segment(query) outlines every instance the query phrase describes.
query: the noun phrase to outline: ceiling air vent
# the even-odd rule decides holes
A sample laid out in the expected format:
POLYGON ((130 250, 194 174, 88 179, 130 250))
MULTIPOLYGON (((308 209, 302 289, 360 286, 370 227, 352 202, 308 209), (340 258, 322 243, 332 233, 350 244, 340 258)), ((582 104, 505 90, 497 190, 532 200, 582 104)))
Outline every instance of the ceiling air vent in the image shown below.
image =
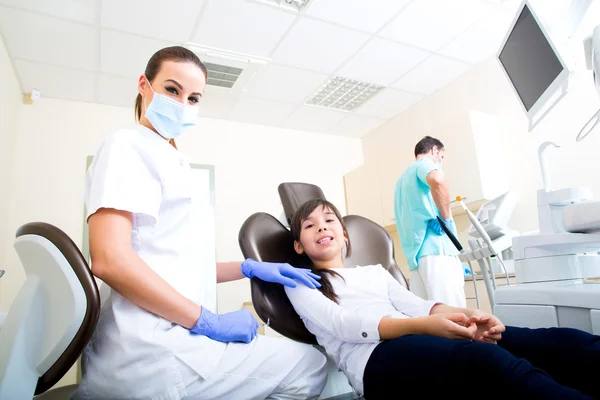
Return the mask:
POLYGON ((246 87, 264 66, 271 62, 269 59, 249 55, 232 51, 205 46, 192 43, 186 43, 185 46, 194 52, 206 66, 208 70, 207 90, 233 96, 241 95, 246 87))
POLYGON ((253 0, 254 2, 261 3, 282 8, 285 9, 297 12, 301 12, 305 11, 311 1, 312 0, 253 0))
POLYGON ((235 83, 243 71, 243 69, 208 62, 204 62, 204 63, 208 70, 208 77, 207 84, 217 86, 228 88, 232 88, 235 83))
POLYGON ((312 97, 304 103, 308 105, 317 106, 346 111, 351 111, 358 107, 380 91, 384 87, 369 83, 341 77, 334 76, 328 80, 325 84, 314 93, 312 97))

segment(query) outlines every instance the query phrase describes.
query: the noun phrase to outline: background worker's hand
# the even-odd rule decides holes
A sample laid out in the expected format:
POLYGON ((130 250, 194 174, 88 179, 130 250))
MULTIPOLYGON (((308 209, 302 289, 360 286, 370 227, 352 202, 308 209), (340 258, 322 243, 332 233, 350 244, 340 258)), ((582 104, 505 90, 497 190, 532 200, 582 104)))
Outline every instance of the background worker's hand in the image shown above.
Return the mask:
POLYGON ((232 342, 240 342, 249 343, 254 339, 257 334, 259 325, 257 321, 249 311, 244 309, 232 312, 221 314, 214 314, 202 306, 202 312, 194 327, 190 331, 193 333, 206 336, 214 340, 227 343, 232 342))
POLYGON ((472 340, 477 330, 477 325, 471 322, 468 316, 463 313, 441 313, 439 314, 434 314, 427 317, 426 334, 458 340, 472 340))
MULTIPOLYGON (((437 218, 435 219, 429 220, 428 225, 428 229, 432 230, 435 234, 439 235, 443 235, 444 231, 437 218)), ((456 236, 456 228, 453 220, 451 220, 447 221, 442 219, 442 220, 452 233, 453 232, 456 236)))
POLYGON ((301 282, 308 287, 314 289, 322 286, 318 281, 321 277, 313 273, 308 269, 296 268, 287 263, 281 263, 261 262, 248 258, 241 264, 242 272, 246 277, 251 278, 255 277, 268 282, 279 283, 292 288, 297 286, 295 279, 301 282))
POLYGON ((497 341, 501 339, 502 335, 506 328, 499 318, 492 314, 486 313, 480 310, 475 310, 470 317, 471 324, 477 327, 473 340, 483 342, 497 343, 497 341))

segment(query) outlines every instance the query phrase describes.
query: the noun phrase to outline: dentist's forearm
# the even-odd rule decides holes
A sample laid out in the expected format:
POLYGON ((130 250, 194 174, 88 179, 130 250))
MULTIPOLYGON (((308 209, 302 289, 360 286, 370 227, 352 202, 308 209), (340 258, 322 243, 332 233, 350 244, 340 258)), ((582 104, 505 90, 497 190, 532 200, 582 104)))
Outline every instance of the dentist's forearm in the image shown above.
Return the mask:
POLYGON ((222 283, 241 279, 245 277, 241 271, 241 261, 235 261, 233 262, 217 262, 217 283, 222 283))
POLYGON ((88 218, 90 251, 92 261, 91 266, 92 273, 107 284, 118 293, 133 303, 142 308, 165 319, 190 329, 194 326, 201 313, 201 306, 195 303, 178 292, 142 260, 133 250, 131 245, 132 213, 111 209, 101 209, 88 218))
POLYGON ((451 219, 450 206, 449 189, 446 181, 442 173, 438 171, 431 171, 427 177, 427 181, 430 187, 432 196, 434 201, 440 212, 440 217, 447 221, 451 219))
POLYGON ((93 271, 103 271, 95 274, 119 294, 138 306, 169 321, 189 329, 195 326, 197 320, 201 314, 201 306, 182 295, 170 285, 153 270, 134 252, 120 252, 118 256, 110 259, 97 259, 92 262, 94 266, 93 271))

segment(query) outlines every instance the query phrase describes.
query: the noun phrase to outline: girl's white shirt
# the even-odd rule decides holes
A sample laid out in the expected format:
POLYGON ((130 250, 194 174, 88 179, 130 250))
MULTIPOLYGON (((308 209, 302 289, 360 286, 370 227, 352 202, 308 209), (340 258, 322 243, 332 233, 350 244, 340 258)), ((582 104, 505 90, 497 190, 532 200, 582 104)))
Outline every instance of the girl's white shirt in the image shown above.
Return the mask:
POLYGON ((338 368, 346 374, 350 383, 359 395, 363 394, 363 377, 366 364, 371 354, 380 341, 378 326, 383 317, 406 318, 429 315, 431 308, 438 302, 421 299, 409 291, 393 278, 391 274, 379 264, 368 266, 332 269, 344 278, 328 275, 338 299, 338 304, 324 296, 320 291, 309 289, 300 283, 294 288, 285 287, 286 292, 294 308, 301 318, 308 330, 315 335, 319 344, 324 347, 327 353, 335 362, 338 368))

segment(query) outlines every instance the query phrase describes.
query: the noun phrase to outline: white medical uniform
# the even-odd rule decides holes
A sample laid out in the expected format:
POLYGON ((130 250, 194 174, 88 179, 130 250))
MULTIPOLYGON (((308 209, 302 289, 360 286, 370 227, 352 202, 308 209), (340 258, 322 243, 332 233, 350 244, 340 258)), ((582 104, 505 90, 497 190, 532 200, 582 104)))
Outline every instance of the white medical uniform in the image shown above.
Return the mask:
POLYGON ((339 300, 339 305, 332 301, 319 292, 299 285, 295 288, 286 287, 285 290, 294 308, 301 318, 308 330, 316 336, 317 340, 347 377, 350 384, 360 396, 364 394, 363 377, 365 368, 371 354, 380 341, 378 327, 382 317, 407 318, 428 315, 436 302, 422 299, 409 291, 393 278, 380 264, 361 267, 333 269, 343 278, 327 275, 339 300))
POLYGON ((418 268, 410 271, 410 291, 420 297, 427 299, 434 299, 445 304, 455 307, 464 308, 467 306, 466 297, 464 290, 464 269, 458 257, 454 256, 438 255, 432 255, 419 258, 418 263, 418 268))
MULTIPOLYGON (((192 334, 186 329, 140 308, 112 290, 107 300, 103 303, 97 328, 82 356, 83 379, 73 398, 114 399, 178 399, 187 398, 210 399, 305 399, 318 397, 326 382, 326 358, 312 346, 293 342, 287 339, 259 336, 250 344, 233 343, 227 344, 212 340, 205 336, 192 334)), ((106 139, 95 156, 87 174, 85 198, 88 217, 102 207, 128 211, 133 214, 133 227, 131 235, 133 250, 157 273, 184 296, 199 304, 205 302, 200 283, 203 276, 212 276, 216 284, 215 245, 201 228, 211 222, 209 204, 203 204, 192 198, 192 173, 186 157, 154 132, 142 126, 135 129, 117 131, 106 139), (212 274, 201 274, 208 269, 212 274)))

